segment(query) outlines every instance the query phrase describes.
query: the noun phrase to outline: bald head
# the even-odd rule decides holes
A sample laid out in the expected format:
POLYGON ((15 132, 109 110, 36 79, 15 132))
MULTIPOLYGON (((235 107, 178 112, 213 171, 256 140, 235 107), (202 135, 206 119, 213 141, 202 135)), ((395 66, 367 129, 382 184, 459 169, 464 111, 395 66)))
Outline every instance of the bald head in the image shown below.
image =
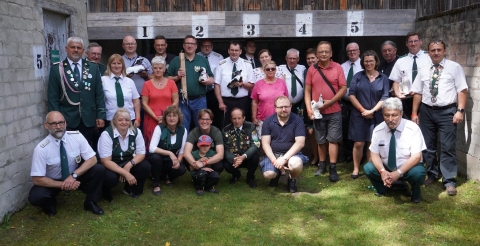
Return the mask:
POLYGON ((60 112, 56 111, 50 111, 46 116, 46 120, 44 124, 44 126, 54 138, 60 139, 64 136, 66 129, 66 124, 65 120, 63 116, 60 112))
POLYGON ((123 40, 122 46, 124 50, 126 55, 129 56, 134 55, 136 54, 137 44, 135 39, 133 36, 127 35, 129 36, 125 36, 123 40))
POLYGON ((348 56, 350 62, 355 62, 359 59, 360 53, 359 46, 357 43, 353 42, 351 43, 349 43, 346 47, 347 56, 348 56))
POLYGON ((58 121, 56 120, 60 121, 64 121, 65 120, 61 112, 57 111, 52 111, 48 113, 47 114, 45 120, 47 122, 58 121))

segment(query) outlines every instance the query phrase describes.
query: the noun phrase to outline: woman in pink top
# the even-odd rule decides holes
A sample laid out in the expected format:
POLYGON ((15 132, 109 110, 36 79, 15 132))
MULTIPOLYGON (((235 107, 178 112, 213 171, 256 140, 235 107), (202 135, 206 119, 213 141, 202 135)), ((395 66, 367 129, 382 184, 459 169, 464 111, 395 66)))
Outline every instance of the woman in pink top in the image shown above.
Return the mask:
POLYGON ((165 109, 171 105, 178 105, 179 99, 177 86, 173 80, 168 80, 164 76, 166 68, 166 63, 164 57, 157 56, 152 59, 153 78, 145 82, 141 93, 142 103, 145 112, 145 116, 143 128, 143 133, 146 144, 146 146, 149 146, 155 127, 162 122, 162 116, 165 109))
POLYGON ((256 82, 251 94, 252 102, 252 121, 257 127, 257 131, 261 137, 261 130, 263 122, 267 117, 275 113, 274 100, 279 96, 283 95, 288 97, 288 90, 285 81, 275 76, 277 68, 274 61, 266 61, 263 66, 263 70, 265 71, 266 77, 256 82))

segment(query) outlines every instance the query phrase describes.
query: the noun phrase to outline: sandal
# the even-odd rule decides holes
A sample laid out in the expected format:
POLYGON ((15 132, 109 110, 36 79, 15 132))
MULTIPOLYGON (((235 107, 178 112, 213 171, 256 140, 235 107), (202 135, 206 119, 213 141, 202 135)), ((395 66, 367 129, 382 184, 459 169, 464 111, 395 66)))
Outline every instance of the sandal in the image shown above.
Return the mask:
POLYGON ((152 194, 157 196, 161 194, 162 194, 162 193, 161 189, 160 189, 157 191, 155 191, 155 188, 160 188, 160 184, 159 186, 159 184, 155 184, 152 191, 152 194))

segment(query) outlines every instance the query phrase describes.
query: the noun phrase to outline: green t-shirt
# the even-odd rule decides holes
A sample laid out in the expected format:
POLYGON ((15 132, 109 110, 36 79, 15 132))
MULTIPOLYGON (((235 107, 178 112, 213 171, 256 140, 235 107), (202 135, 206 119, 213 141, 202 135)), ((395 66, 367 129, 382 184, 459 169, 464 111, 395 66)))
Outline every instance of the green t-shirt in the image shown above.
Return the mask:
MULTIPOLYGON (((213 141, 211 148, 212 149, 216 149, 214 148, 218 145, 224 145, 223 138, 222 134, 220 130, 214 126, 210 126, 210 130, 209 134, 205 134, 211 137, 213 141)), ((204 135, 201 131, 199 127, 195 127, 189 134, 186 141, 194 145, 193 150, 197 150, 198 146, 196 145, 198 140, 201 135, 204 135)))
MULTIPOLYGON (((194 157, 195 161, 200 159, 201 157, 199 151, 200 150, 194 150, 196 151, 192 151, 192 156, 194 157)), ((204 157, 211 157, 215 155, 217 153, 214 150, 210 149, 209 150, 204 157)))
MULTIPOLYGON (((205 95, 207 90, 206 89, 207 86, 204 85, 198 81, 200 74, 199 69, 204 66, 209 77, 214 77, 212 72, 208 61, 202 56, 195 54, 195 55, 192 61, 185 59, 185 66, 187 82, 187 88, 188 96, 194 96, 205 95)), ((180 56, 176 56, 170 63, 167 70, 167 76, 177 76, 178 71, 180 68, 180 56)), ((181 88, 181 82, 180 80, 176 82, 179 92, 181 88)))

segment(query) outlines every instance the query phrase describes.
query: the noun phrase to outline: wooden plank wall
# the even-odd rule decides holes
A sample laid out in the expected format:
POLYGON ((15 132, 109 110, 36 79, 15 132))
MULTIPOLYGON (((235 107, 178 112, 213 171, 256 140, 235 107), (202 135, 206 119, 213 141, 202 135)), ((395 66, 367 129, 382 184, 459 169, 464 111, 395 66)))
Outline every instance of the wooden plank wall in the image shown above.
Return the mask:
MULTIPOLYGON (((291 10, 351 10, 374 9, 385 9, 385 5, 390 9, 411 9, 416 7, 417 0, 88 0, 90 13, 101 12, 179 12, 202 11, 268 11, 291 10)), ((452 0, 455 1, 475 1, 477 0, 452 0)), ((424 2, 430 0, 420 0, 424 2)), ((440 0, 443 1, 452 1, 450 0, 440 0)))

